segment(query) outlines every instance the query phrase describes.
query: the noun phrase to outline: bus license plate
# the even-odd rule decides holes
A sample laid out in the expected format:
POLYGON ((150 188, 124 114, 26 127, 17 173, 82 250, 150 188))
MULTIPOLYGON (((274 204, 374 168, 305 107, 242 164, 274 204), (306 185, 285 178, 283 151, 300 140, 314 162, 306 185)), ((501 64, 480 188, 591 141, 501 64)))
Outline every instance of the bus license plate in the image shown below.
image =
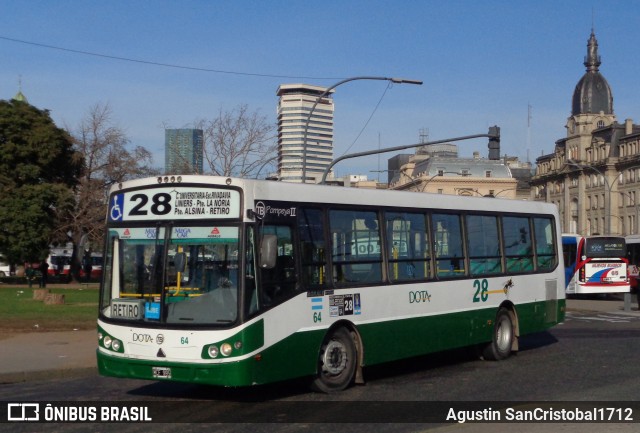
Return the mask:
POLYGON ((152 369, 153 377, 157 379, 171 379, 171 368, 167 367, 152 367, 152 369))

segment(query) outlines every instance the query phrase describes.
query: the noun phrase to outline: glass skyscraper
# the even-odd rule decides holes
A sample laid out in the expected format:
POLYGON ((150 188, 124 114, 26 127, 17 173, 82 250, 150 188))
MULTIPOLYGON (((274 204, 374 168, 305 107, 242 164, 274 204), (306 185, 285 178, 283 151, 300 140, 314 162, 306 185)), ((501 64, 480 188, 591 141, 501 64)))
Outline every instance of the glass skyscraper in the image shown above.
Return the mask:
POLYGON ((203 130, 199 129, 165 129, 165 174, 203 174, 203 130))

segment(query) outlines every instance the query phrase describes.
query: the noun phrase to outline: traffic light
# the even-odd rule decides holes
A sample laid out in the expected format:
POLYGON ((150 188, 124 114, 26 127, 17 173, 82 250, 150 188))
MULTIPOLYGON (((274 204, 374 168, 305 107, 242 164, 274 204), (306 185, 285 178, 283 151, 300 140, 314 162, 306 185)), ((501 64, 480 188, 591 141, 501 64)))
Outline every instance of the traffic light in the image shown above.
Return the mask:
POLYGON ((488 133, 489 137, 489 141, 488 145, 489 151, 489 160, 500 160, 500 127, 496 126, 491 126, 488 133))

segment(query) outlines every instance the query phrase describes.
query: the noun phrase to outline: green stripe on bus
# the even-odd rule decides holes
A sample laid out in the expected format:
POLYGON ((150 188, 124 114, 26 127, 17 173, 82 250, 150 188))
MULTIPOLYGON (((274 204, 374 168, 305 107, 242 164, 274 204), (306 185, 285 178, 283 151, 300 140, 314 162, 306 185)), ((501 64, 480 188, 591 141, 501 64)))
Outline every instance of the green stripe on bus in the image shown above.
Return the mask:
MULTIPOLYGON (((201 364, 127 359, 106 355, 98 350, 98 364, 100 374, 109 376, 158 380, 153 377, 152 367, 171 367, 171 380, 225 386, 244 386, 267 383, 279 380, 315 375, 320 347, 328 329, 318 329, 293 334, 249 358, 233 362, 210 364, 201 364)), ((486 309, 357 325, 364 347, 364 365, 372 365, 390 361, 488 342, 492 339, 493 324, 497 311, 496 306, 486 309)), ((565 300, 561 299, 516 305, 520 335, 543 331, 564 320, 565 300)))
POLYGON ((208 353, 210 346, 215 346, 219 349, 224 342, 230 344, 233 349, 229 357, 241 356, 254 351, 257 350, 264 345, 264 319, 261 319, 256 322, 246 327, 236 334, 224 340, 210 344, 204 345, 200 356, 204 359, 213 359, 208 353), (240 347, 236 347, 236 342, 241 342, 240 347))

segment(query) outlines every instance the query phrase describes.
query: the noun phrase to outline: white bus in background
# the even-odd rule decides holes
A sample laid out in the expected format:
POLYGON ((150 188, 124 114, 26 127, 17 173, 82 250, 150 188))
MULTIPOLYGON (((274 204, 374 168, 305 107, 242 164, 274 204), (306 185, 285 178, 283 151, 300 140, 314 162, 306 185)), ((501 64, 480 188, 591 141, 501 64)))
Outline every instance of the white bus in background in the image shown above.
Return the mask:
POLYGON ((115 185, 110 191, 98 323, 98 368, 104 376, 186 382, 226 386, 250 386, 308 375, 317 391, 336 391, 363 380, 363 367, 458 347, 477 346, 487 359, 504 359, 517 349, 519 336, 544 330, 564 320, 565 296, 557 206, 546 203, 382 190, 372 190, 207 176, 186 175, 134 180, 115 185))
POLYGON ((565 270, 566 295, 600 294, 605 293, 625 293, 630 291, 630 284, 628 270, 628 262, 625 238, 618 236, 583 236, 575 234, 562 234, 562 241, 565 270))

